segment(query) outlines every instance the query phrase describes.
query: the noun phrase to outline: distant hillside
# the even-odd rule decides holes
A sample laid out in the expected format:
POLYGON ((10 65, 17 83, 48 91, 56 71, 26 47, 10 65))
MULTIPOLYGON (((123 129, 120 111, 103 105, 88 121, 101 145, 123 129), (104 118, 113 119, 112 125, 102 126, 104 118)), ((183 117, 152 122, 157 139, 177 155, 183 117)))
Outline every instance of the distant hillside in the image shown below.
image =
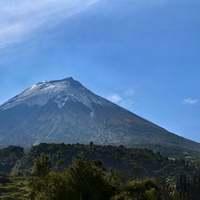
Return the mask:
POLYGON ((26 155, 15 164, 15 166, 12 170, 12 174, 21 174, 31 173, 34 161, 35 158, 40 156, 42 152, 50 156, 52 164, 55 170, 62 170, 70 165, 73 159, 75 159, 77 155, 81 155, 89 159, 98 162, 102 160, 103 168, 108 169, 111 167, 115 169, 119 169, 121 171, 127 176, 140 178, 149 177, 161 177, 165 178, 167 176, 178 177, 182 171, 187 174, 195 173, 198 170, 192 162, 186 162, 181 159, 170 160, 166 157, 164 157, 158 153, 154 153, 150 150, 138 148, 127 148, 123 146, 115 147, 117 146, 101 146, 92 144, 88 145, 74 144, 75 145, 67 144, 48 144, 44 143, 37 146, 32 147, 26 155), (59 165, 60 161, 62 161, 62 165, 59 165))
POLYGON ((10 146, 6 148, 0 150, 0 172, 6 173, 10 173, 13 167, 15 166, 16 162, 23 158, 25 156, 24 149, 22 147, 14 146, 10 146))
POLYGON ((200 144, 176 135, 124 109, 101 97, 96 95, 86 88, 80 83, 71 78, 55 81, 44 81, 32 86, 0 106, 0 146, 5 147, 11 145, 18 145, 28 148, 43 142, 50 143, 66 143, 77 144, 75 143, 87 144, 92 141, 96 144, 103 145, 123 145, 127 147, 133 147, 138 146, 142 147, 151 146, 159 146, 166 148, 181 148, 200 151, 200 144))

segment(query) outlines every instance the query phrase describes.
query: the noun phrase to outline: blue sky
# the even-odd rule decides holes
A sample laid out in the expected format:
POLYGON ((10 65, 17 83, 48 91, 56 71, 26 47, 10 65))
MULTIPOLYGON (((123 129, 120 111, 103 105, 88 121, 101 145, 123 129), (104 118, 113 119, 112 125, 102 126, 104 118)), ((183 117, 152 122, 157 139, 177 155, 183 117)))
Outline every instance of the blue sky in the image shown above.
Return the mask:
POLYGON ((22 0, 0 0, 0 75, 1 79, 0 96, 0 105, 31 85, 44 80, 56 80, 72 76, 93 92, 114 102, 178 135, 200 142, 200 42, 200 0, 194 0, 116 0, 52 0, 44 1, 22 0))

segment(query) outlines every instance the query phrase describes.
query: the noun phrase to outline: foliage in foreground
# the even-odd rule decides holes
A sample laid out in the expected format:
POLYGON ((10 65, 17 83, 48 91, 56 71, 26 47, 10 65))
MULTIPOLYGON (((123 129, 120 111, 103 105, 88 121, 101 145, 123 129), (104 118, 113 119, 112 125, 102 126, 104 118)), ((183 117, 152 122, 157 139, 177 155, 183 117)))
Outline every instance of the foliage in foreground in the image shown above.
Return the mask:
POLYGON ((48 156, 44 154, 40 157, 35 160, 34 170, 38 177, 38 178, 31 183, 32 192, 31 195, 32 199, 53 199, 51 200, 63 199, 80 200, 78 199, 96 200, 94 199, 103 200, 109 199, 112 197, 119 186, 118 178, 117 173, 113 172, 106 173, 102 171, 99 167, 92 163, 88 160, 80 156, 75 159, 67 170, 63 172, 56 172, 52 171, 49 167, 48 156), (40 165, 43 161, 43 166, 40 165), (46 173, 44 172, 46 168, 46 173))
POLYGON ((185 174, 181 173, 178 180, 175 180, 169 177, 164 180, 146 178, 139 181, 135 179, 125 179, 128 177, 123 177, 121 173, 113 169, 106 170, 102 168, 102 163, 100 160, 90 161, 82 156, 77 156, 68 168, 61 172, 58 170, 65 163, 61 160, 58 162, 57 169, 53 169, 51 163, 52 163, 50 157, 46 154, 41 154, 41 156, 35 159, 33 171, 35 176, 15 176, 15 177, 4 174, 0 174, 0 198, 6 200, 30 199, 35 200, 88 200, 200 200, 200 175, 196 174, 194 177, 189 177, 185 174))
POLYGON ((28 185, 30 177, 14 176, 14 177, 7 174, 0 174, 0 199, 5 200, 28 200, 30 195, 29 194, 29 190, 28 185))
POLYGON ((91 162, 87 159, 79 155, 72 163, 66 171, 62 172, 57 172, 53 171, 50 167, 50 161, 48 156, 43 153, 40 157, 35 160, 34 171, 37 177, 30 185, 31 189, 31 199, 42 200, 48 199, 49 200, 64 200, 68 199, 73 200, 138 200, 136 199, 145 200, 159 200, 163 198, 161 187, 154 181, 150 179, 146 179, 142 181, 132 181, 127 183, 123 183, 119 172, 115 170, 111 169, 107 171, 102 170, 100 162, 91 162))

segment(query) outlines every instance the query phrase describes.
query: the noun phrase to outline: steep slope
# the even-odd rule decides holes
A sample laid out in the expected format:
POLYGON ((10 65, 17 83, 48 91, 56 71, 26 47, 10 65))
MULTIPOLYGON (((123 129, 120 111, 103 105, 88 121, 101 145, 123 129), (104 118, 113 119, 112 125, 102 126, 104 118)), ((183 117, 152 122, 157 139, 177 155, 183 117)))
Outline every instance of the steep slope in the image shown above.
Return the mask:
POLYGON ((137 145, 141 146, 152 145, 159 145, 169 147, 179 147, 200 150, 200 144, 194 142, 183 138, 171 133, 160 127, 126 110, 91 92, 78 82, 70 78, 62 80, 46 82, 48 81, 41 82, 29 88, 15 97, 11 99, 0 107, 0 146, 14 145, 12 144, 27 147, 43 142, 66 143, 82 143, 87 144, 92 141, 97 144, 108 145, 124 145, 130 147, 137 145))

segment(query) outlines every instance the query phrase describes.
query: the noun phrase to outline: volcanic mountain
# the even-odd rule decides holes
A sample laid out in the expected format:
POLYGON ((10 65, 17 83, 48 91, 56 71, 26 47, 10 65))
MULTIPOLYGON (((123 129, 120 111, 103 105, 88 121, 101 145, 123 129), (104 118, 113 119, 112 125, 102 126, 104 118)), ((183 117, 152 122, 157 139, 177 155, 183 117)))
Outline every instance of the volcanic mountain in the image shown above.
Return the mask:
POLYGON ((103 145, 123 145, 129 147, 151 145, 159 145, 167 147, 175 147, 188 148, 200 151, 200 144, 176 135, 140 117, 117 105, 95 94, 83 86, 82 84, 70 77, 62 80, 52 81, 44 81, 32 86, 0 106, 0 146, 3 147, 10 145, 19 145, 25 147, 29 147, 43 142, 52 143, 79 143, 88 144, 92 142, 103 145))

